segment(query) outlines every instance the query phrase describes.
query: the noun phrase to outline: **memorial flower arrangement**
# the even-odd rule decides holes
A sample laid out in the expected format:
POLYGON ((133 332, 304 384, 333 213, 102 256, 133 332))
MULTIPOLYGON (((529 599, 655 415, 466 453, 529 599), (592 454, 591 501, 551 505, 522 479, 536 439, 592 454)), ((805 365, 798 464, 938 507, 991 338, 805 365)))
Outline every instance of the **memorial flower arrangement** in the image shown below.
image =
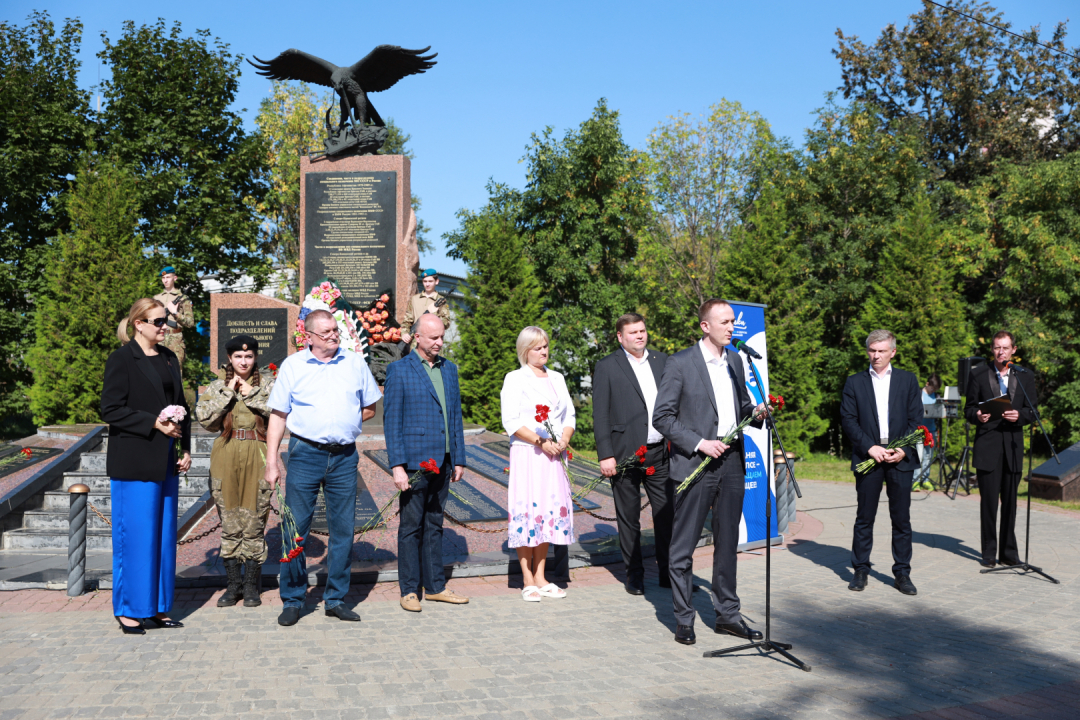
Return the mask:
POLYGON ((331 313, 338 326, 340 346, 346 350, 364 354, 364 345, 351 310, 347 310, 343 302, 340 308, 338 301, 344 298, 341 292, 332 281, 324 281, 312 288, 302 303, 294 333, 294 341, 298 351, 307 347, 307 338, 305 332, 304 321, 309 314, 315 310, 325 310, 331 313))
MULTIPOLYGON (((633 468, 637 468, 643 464, 647 451, 646 445, 642 445, 631 455, 617 464, 615 470, 615 474, 617 475, 633 468)), ((581 490, 574 494, 574 499, 580 500, 590 493, 594 488, 606 479, 610 482, 610 478, 606 478, 602 475, 591 480, 583 486, 581 490)), ((650 466, 644 469, 647 476, 651 476, 655 474, 655 466, 650 466)))
MULTIPOLYGON (((924 426, 918 426, 916 430, 910 434, 892 442, 887 445, 887 449, 897 449, 910 446, 914 446, 920 443, 926 447, 934 448, 934 442, 932 433, 924 426)), ((856 472, 862 474, 868 472, 877 465, 877 461, 872 458, 869 458, 856 466, 856 472)))
POLYGON ((159 414, 157 420, 160 422, 172 422, 178 424, 186 417, 186 411, 183 407, 175 405, 169 405, 162 409, 159 414))
MULTIPOLYGON (((681 493, 697 480, 714 458, 708 457, 676 488, 676 494, 681 493)), ((759 415, 751 414, 741 421, 737 422, 725 436, 719 439, 725 445, 730 444, 741 431, 759 415)), ((784 397, 768 394, 768 401, 771 411, 775 413, 783 408, 785 404, 784 397)))
MULTIPOLYGON (((285 499, 285 495, 282 489, 282 483, 278 482, 276 486, 276 494, 280 510, 278 512, 280 519, 279 528, 282 539, 282 554, 280 562, 288 563, 303 553, 303 546, 304 538, 298 532, 294 516, 285 499)), ((265 467, 266 459, 265 451, 260 447, 260 455, 265 467)))
POLYGON ((32 448, 26 447, 17 452, 0 459, 0 467, 2 467, 21 461, 32 459, 34 453, 32 448))
POLYGON ((33 450, 30 448, 23 448, 20 452, 24 457, 28 459, 33 456, 33 450))
POLYGON ((401 328, 389 326, 390 315, 387 305, 390 299, 388 295, 384 293, 376 301, 371 308, 361 313, 361 325, 368 334, 367 343, 371 345, 382 342, 399 342, 401 338, 401 328))
POLYGON ((268 368, 273 377, 277 376, 279 368, 275 363, 269 363, 268 368))
MULTIPOLYGON (((362 533, 375 528, 380 523, 393 504, 403 492, 398 489, 386 504, 360 528, 359 532, 362 533)), ((410 487, 426 473, 436 475, 440 474, 440 467, 434 458, 420 462, 420 470, 408 478, 408 483, 410 487)), ((448 492, 457 500, 465 505, 471 505, 450 487, 448 492)))

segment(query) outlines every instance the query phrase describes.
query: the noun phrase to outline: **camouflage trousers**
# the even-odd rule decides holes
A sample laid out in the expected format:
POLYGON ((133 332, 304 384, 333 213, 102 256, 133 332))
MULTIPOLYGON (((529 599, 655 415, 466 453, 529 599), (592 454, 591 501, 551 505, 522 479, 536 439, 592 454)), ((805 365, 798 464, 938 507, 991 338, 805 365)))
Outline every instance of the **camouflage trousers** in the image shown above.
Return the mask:
POLYGON ((182 334, 167 333, 161 344, 174 352, 177 356, 180 366, 181 377, 183 373, 183 365, 185 357, 185 346, 182 334))
POLYGON ((265 531, 270 510, 270 500, 272 492, 268 483, 262 478, 258 478, 258 493, 255 511, 243 506, 226 508, 222 488, 223 479, 211 476, 211 493, 221 519, 221 545, 220 554, 222 559, 235 558, 242 561, 252 559, 264 564, 268 555, 268 548, 265 539, 265 531))

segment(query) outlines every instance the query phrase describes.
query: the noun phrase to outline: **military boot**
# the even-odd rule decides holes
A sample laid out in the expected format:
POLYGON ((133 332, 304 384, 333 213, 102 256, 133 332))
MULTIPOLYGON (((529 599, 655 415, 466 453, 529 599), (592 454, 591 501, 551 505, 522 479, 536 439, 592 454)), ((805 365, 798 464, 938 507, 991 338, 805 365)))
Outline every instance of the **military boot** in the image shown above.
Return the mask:
POLYGON ((235 605, 240 600, 242 589, 242 584, 241 571, 238 558, 228 558, 223 561, 227 575, 227 588, 225 592, 219 599, 217 603, 217 607, 230 607, 235 605))
POLYGON ((243 588, 244 602, 244 607, 256 607, 261 605, 261 563, 254 559, 249 559, 245 561, 245 572, 243 588))

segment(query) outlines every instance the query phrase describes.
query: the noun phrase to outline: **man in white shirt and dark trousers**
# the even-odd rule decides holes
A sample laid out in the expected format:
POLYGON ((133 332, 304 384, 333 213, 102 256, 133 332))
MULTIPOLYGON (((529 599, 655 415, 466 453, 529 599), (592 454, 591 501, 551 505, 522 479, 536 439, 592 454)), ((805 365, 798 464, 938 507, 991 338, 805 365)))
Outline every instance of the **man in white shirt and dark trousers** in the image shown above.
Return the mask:
POLYGON ((593 373, 593 418, 598 457, 603 475, 611 479, 617 518, 620 546, 626 569, 625 590, 632 595, 644 595, 644 570, 642 558, 640 516, 641 512, 640 489, 644 485, 653 516, 655 539, 655 554, 661 587, 670 587, 668 558, 674 509, 673 501, 674 487, 670 480, 666 444, 663 435, 652 426, 652 414, 667 355, 647 348, 648 335, 644 318, 636 313, 626 313, 616 320, 616 336, 621 347, 598 362, 593 373), (616 466, 635 454, 643 445, 647 450, 642 462, 616 474, 616 466), (651 476, 645 473, 651 466, 655 470, 651 476))
POLYGON ((910 578, 912 550, 910 514, 912 479, 919 462, 916 447, 887 449, 889 443, 912 433, 924 422, 919 382, 913 373, 892 367, 891 362, 896 353, 896 338, 889 330, 874 330, 865 340, 870 368, 849 377, 845 384, 841 405, 841 424, 845 435, 852 446, 852 469, 870 457, 878 463, 865 474, 856 473, 857 511, 852 544, 852 564, 855 574, 848 588, 857 592, 865 589, 871 565, 870 558, 873 542, 873 529, 883 483, 887 493, 892 530, 892 543, 894 586, 905 595, 916 595, 917 591, 910 578))
MULTIPOLYGON (((683 492, 676 495, 669 565, 676 625, 675 641, 688 645, 697 642, 693 627, 696 614, 692 600, 693 556, 706 518, 712 510, 713 554, 712 598, 716 616, 714 631, 756 641, 763 635, 745 625, 736 588, 736 570, 739 533, 745 486, 745 459, 741 434, 728 445, 720 441, 742 417, 763 414, 764 405, 754 407, 747 390, 742 359, 729 347, 736 319, 732 307, 723 300, 709 299, 698 310, 699 325, 704 336, 701 341, 668 358, 658 390, 652 425, 671 442, 670 471, 673 484, 677 487, 703 462, 713 458, 705 471, 683 492)), ((760 426, 760 416, 754 426, 760 426)))

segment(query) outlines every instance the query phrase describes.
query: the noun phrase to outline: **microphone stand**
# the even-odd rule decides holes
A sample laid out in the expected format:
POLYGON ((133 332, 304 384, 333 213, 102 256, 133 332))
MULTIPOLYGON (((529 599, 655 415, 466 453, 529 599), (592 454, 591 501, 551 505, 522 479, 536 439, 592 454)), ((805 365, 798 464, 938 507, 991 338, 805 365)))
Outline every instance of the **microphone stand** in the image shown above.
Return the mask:
MULTIPOLYGON (((757 648, 767 653, 778 652, 796 665, 801 670, 811 673, 811 667, 786 651, 793 649, 791 644, 771 640, 771 546, 772 516, 771 512, 772 488, 772 453, 766 448, 766 489, 765 498, 766 542, 765 629, 763 639, 719 650, 706 651, 702 657, 710 658, 753 648, 757 648)), ((802 494, 793 472, 792 463, 788 463, 785 449, 775 424, 775 420, 766 397, 765 407, 766 413, 766 426, 768 433, 775 436, 784 455, 788 470, 787 475, 794 487, 797 497, 801 498, 802 494)), ((765 388, 748 351, 747 360, 756 384, 764 392, 765 388)))
MULTIPOLYGON (((1061 584, 1058 580, 1044 572, 1041 568, 1029 564, 1030 540, 1032 480, 1032 470, 1034 431, 1034 425, 1031 425, 1030 435, 1031 441, 1031 450, 1028 454, 1029 466, 1027 478, 1029 484, 1027 492, 1026 512, 1025 547, 1024 561, 1016 565, 1005 565, 995 568, 982 569, 979 573, 984 574, 1013 570, 1021 570, 1024 575, 1030 572, 1038 574, 1056 584, 1061 584)), ((1016 383, 1023 393, 1026 402, 1032 409, 1040 429, 1055 459, 1060 466, 1061 462, 1046 432, 1037 409, 1030 399, 1022 382, 1017 376, 1016 383)), ((1024 368, 1021 372, 1028 372, 1024 368)), ((980 486, 980 492, 984 491, 980 486)))

